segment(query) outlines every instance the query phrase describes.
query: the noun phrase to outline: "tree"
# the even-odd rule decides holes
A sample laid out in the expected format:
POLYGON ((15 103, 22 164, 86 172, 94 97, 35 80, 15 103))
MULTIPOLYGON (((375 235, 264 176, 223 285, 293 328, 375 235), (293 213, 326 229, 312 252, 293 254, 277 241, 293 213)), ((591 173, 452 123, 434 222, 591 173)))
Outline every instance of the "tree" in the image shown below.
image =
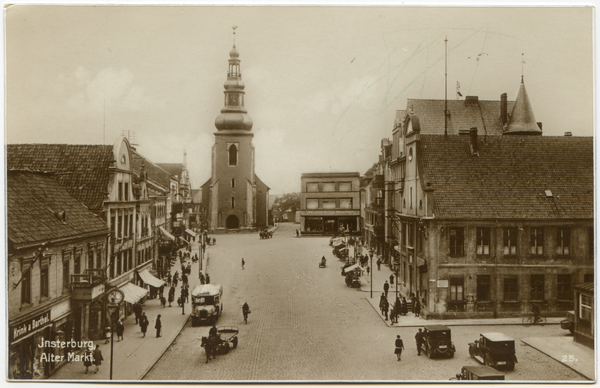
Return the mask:
POLYGON ((378 166, 379 168, 379 163, 377 162, 375 163, 374 163, 372 167, 368 169, 366 173, 365 172, 365 176, 373 176, 377 174, 378 166))
POLYGON ((300 200, 300 193, 296 192, 284 194, 276 198, 273 204, 273 211, 281 214, 285 212, 290 211, 294 212, 300 209, 301 205, 300 200))

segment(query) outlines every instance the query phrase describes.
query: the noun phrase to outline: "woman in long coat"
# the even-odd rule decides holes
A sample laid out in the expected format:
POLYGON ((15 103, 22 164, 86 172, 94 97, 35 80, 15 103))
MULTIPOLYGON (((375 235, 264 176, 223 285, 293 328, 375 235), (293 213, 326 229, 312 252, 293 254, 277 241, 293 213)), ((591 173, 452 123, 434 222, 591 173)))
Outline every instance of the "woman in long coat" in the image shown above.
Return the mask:
POLYGON ((142 317, 139 324, 140 324, 140 327, 143 334, 143 337, 146 337, 145 336, 149 322, 147 317, 145 314, 145 312, 143 312, 142 315, 142 317))
POLYGON ((117 323, 116 328, 117 335, 118 341, 123 340, 124 326, 122 323, 120 319, 117 323))
POLYGON ((170 287, 168 297, 169 306, 170 308, 173 301, 174 301, 175 289, 174 287, 170 287))

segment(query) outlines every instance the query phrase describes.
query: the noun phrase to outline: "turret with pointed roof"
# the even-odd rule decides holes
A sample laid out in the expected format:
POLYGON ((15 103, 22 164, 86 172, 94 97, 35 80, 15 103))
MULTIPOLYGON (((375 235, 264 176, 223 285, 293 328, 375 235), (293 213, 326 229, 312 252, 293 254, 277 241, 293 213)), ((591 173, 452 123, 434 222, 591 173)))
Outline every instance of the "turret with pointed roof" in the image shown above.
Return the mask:
POLYGON ((518 94, 512 111, 511 116, 505 131, 503 134, 508 135, 514 134, 521 135, 541 135, 542 131, 536 121, 527 93, 522 76, 518 94))

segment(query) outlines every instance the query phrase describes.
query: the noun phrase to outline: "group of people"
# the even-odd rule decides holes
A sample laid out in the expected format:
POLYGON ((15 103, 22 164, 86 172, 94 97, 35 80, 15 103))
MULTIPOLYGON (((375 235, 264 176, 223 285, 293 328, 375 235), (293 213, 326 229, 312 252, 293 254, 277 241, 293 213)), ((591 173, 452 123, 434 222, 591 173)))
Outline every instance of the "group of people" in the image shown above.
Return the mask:
POLYGON ((95 350, 91 347, 87 348, 84 352, 84 354, 82 358, 84 363, 85 369, 85 374, 87 374, 90 366, 95 365, 95 369, 94 373, 97 373, 101 364, 104 359, 102 353, 100 349, 100 345, 96 344, 95 350))
MULTIPOLYGON (((389 284, 386 282, 384 285, 384 292, 381 294, 379 306, 382 315, 385 316, 385 320, 389 319, 394 323, 398 323, 398 316, 408 314, 408 302, 406 298, 397 296, 395 301, 393 305, 390 305, 387 296, 389 288, 389 284)), ((410 298, 412 305, 412 309, 416 318, 420 316, 420 303, 417 298, 410 298)))
MULTIPOLYGON (((425 333, 422 330, 422 328, 419 328, 417 334, 416 332, 415 338, 417 350, 417 355, 420 356, 421 352, 422 345, 425 341, 424 337, 425 333)), ((403 342, 400 335, 397 335, 396 339, 395 340, 395 349, 394 353, 396 354, 398 362, 399 361, 401 361, 401 356, 402 352, 404 349, 403 342)))

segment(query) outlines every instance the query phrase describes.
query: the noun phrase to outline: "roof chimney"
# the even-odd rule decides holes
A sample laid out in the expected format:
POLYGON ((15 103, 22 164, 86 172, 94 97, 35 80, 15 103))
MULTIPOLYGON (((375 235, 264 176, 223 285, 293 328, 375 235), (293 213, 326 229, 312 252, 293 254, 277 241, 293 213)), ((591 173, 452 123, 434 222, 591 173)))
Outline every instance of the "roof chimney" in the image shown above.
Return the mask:
POLYGON ((502 93, 500 98, 501 100, 501 110, 500 114, 502 125, 504 125, 508 122, 507 113, 507 93, 502 93))
POLYGON ((470 142, 471 154, 479 156, 478 152, 478 148, 477 133, 478 132, 477 127, 474 127, 470 128, 470 142))
POLYGON ((465 100, 465 104, 466 106, 471 105, 477 106, 478 104, 478 96, 466 96, 465 100))

